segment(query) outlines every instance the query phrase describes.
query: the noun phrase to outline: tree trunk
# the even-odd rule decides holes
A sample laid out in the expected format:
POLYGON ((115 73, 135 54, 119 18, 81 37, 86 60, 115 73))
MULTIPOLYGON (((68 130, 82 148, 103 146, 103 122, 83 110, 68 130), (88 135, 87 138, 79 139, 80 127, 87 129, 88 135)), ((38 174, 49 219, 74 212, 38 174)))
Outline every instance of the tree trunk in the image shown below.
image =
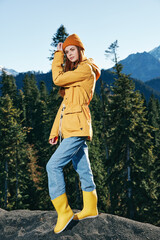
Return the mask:
POLYGON ((128 186, 127 193, 128 197, 127 195, 128 201, 128 217, 131 219, 135 218, 134 217, 134 210, 133 206, 132 193, 132 186, 131 173, 130 158, 130 153, 129 144, 127 144, 127 178, 128 186))
MULTIPOLYGON (((104 91, 102 79, 100 77, 100 81, 101 95, 102 101, 103 115, 103 132, 106 133, 107 129, 105 122, 105 110, 104 95, 104 91)), ((107 141, 105 136, 104 139, 104 144, 106 155, 106 159, 107 161, 109 157, 108 150, 107 141)))
POLYGON ((4 185, 5 189, 4 202, 4 208, 7 209, 7 202, 8 188, 8 163, 6 159, 5 164, 5 181, 4 185))
POLYGON ((18 174, 18 161, 19 157, 18 154, 18 150, 16 146, 16 209, 18 209, 18 187, 19 183, 18 174))
POLYGON ((76 189, 76 196, 77 208, 80 209, 81 209, 81 205, 80 192, 79 183, 79 179, 76 175, 75 179, 76 189))

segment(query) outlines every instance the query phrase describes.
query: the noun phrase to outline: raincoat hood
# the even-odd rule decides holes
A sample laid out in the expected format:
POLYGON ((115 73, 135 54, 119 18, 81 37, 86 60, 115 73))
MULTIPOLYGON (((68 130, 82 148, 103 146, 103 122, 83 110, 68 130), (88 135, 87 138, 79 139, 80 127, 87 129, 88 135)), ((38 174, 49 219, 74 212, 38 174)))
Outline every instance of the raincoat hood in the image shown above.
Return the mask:
POLYGON ((96 82, 98 80, 101 74, 101 72, 98 66, 97 66, 92 58, 88 58, 87 60, 86 58, 87 63, 92 66, 94 73, 95 71, 96 77, 96 82))

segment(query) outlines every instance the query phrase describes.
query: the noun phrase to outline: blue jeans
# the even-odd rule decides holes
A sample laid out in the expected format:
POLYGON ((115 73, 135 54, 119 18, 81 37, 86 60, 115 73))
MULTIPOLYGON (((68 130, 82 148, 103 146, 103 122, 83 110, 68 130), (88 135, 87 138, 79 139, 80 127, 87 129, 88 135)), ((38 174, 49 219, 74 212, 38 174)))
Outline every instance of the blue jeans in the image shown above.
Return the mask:
POLYGON ((46 167, 48 176, 48 182, 49 192, 51 199, 52 200, 65 193, 65 184, 63 172, 63 168, 72 160, 73 166, 76 171, 79 175, 81 184, 81 187, 83 191, 89 191, 87 192, 93 191, 96 187, 93 178, 93 176, 88 155, 88 147, 86 143, 86 137, 71 137, 63 139, 61 143, 52 156, 48 162, 46 167))

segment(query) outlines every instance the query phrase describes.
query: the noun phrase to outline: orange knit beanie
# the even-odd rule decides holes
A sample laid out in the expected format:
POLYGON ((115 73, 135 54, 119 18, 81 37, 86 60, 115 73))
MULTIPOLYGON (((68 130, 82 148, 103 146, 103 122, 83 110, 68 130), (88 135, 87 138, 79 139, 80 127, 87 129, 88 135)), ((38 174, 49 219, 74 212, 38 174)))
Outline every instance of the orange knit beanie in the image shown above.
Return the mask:
POLYGON ((66 39, 63 44, 63 52, 67 46, 72 45, 78 46, 82 48, 84 50, 85 50, 84 46, 79 37, 77 34, 73 34, 68 37, 66 39))

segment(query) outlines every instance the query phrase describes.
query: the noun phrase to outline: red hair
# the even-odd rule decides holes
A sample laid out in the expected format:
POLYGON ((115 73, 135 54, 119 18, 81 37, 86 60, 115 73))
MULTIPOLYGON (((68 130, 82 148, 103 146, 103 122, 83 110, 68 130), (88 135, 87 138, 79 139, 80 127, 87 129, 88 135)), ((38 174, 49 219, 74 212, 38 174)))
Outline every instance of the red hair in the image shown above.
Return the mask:
MULTIPOLYGON (((64 72, 71 71, 77 68, 78 65, 81 61, 82 63, 83 57, 83 53, 84 51, 81 47, 77 46, 76 47, 78 51, 78 59, 77 61, 73 63, 66 57, 64 68, 64 72)), ((60 87, 58 94, 59 93, 63 98, 65 94, 65 89, 64 87, 60 87)))

